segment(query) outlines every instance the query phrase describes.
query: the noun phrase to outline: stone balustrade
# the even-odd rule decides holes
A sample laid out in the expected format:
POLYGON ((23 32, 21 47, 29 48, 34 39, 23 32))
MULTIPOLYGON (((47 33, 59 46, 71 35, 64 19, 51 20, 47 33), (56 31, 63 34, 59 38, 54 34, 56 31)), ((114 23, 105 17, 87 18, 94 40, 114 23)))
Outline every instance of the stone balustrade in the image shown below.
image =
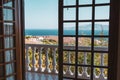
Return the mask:
MULTIPOLYGON (((44 74, 45 76, 45 78, 49 78, 48 77, 47 73, 48 74, 52 76, 52 80, 58 80, 56 76, 58 76, 58 57, 59 59, 58 54, 58 46, 56 45, 51 45, 35 44, 26 44, 25 46, 26 56, 25 61, 26 59, 26 72, 36 73, 39 74, 44 74)), ((79 66, 80 70, 78 68, 78 78, 85 79, 90 79, 91 75, 90 77, 90 66, 86 67, 80 67, 79 66)), ((98 69, 99 73, 98 75, 94 69, 94 80, 107 80, 107 75, 106 77, 107 72, 105 72, 105 68, 100 68, 98 69)), ((63 72, 64 76, 69 77, 74 77, 75 71, 75 67, 69 66, 65 67, 65 68, 63 72)), ((100 66, 104 66, 105 65, 104 61, 105 63, 105 55, 104 53, 100 53, 100 66)), ((66 55, 67 60, 66 64, 67 63, 71 64, 72 63, 71 56, 72 53, 69 51, 67 51, 68 53, 67 57, 66 55)), ((87 57, 87 52, 84 52, 83 59, 83 63, 81 64, 88 64, 87 57)), ((96 47, 95 50, 105 51, 109 50, 107 48, 103 47, 96 47)), ((90 47, 80 47, 77 49, 82 50, 90 50, 90 47)), ((72 46, 67 46, 63 48, 68 49, 74 50, 73 49, 75 48, 72 46)), ((35 75, 32 75, 33 80, 35 80, 35 75)), ((45 79, 45 80, 49 80, 49 79, 45 79)))

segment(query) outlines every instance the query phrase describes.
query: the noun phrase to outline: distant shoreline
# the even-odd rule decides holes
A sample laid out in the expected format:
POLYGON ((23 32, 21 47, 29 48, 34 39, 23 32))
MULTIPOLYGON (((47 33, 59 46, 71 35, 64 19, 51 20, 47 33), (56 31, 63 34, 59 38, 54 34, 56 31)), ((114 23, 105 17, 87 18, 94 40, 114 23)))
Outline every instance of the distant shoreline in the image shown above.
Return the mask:
POLYGON ((56 41, 58 44, 58 36, 52 36, 54 35, 50 36, 30 36, 28 35, 29 38, 28 39, 26 35, 25 39, 25 43, 28 44, 43 44, 42 41, 43 40, 51 40, 49 39, 56 41))
MULTIPOLYGON (((59 40, 58 37, 59 36, 26 36, 25 39, 25 44, 41 44, 54 45, 58 45, 59 42, 57 41, 59 40)), ((81 46, 90 46, 91 44, 91 38, 87 37, 89 38, 81 37, 83 38, 78 38, 78 45, 81 46)), ((95 46, 108 46, 108 40, 106 39, 98 38, 97 37, 94 41, 95 46)), ((75 40, 76 42, 75 37, 66 37, 64 38, 63 39, 64 45, 75 45, 75 40)))

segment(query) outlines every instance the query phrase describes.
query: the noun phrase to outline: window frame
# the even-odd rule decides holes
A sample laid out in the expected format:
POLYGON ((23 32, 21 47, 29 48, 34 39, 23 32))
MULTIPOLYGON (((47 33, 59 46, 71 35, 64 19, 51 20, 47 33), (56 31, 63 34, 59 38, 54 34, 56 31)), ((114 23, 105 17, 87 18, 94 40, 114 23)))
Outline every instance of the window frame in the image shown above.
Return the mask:
POLYGON ((120 1, 118 0, 111 0, 111 10, 110 15, 111 13, 110 22, 110 29, 111 27, 110 31, 111 35, 110 33, 110 42, 109 47, 110 51, 109 49, 110 53, 109 51, 110 55, 109 53, 110 57, 109 55, 110 60, 109 58, 109 62, 108 66, 109 64, 109 69, 108 73, 109 73, 108 79, 111 80, 120 80, 119 73, 120 75, 120 67, 119 69, 120 63, 120 59, 119 61, 120 56, 117 55, 120 55, 120 51, 119 48, 120 44, 119 40, 120 36, 120 7, 119 9, 120 1))
POLYGON ((17 70, 17 80, 25 80, 25 55, 24 57, 25 53, 25 51, 24 44, 25 46, 24 37, 25 26, 24 23, 24 0, 16 0, 16 6, 15 4, 16 8, 16 18, 17 24, 16 22, 17 26, 16 29, 15 29, 17 33, 18 37, 17 38, 17 45, 19 45, 17 49, 17 50, 19 53, 19 55, 16 54, 17 62, 16 68, 17 70))
MULTIPOLYGON (((24 12, 23 13, 24 9, 23 11, 24 7, 24 3, 23 5, 24 0, 10 0, 14 2, 13 3, 14 7, 10 7, 4 6, 3 8, 3 3, 4 4, 3 2, 2 4, 3 0, 1 0, 1 4, 2 6, 0 6, 0 7, 3 11, 4 8, 9 8, 7 9, 13 10, 14 13, 12 13, 14 17, 13 19, 15 20, 9 20, 11 21, 7 20, 3 21, 3 19, 1 20, 2 24, 5 24, 3 23, 5 22, 12 23, 16 26, 14 26, 15 34, 13 32, 12 35, 8 35, 9 36, 7 37, 12 36, 14 37, 15 35, 15 51, 17 54, 15 56, 15 60, 8 63, 14 62, 15 64, 15 69, 14 67, 15 72, 14 74, 10 74, 9 76, 5 74, 6 69, 2 70, 4 71, 4 76, 0 77, 0 79, 4 78, 6 80, 8 76, 9 77, 10 77, 14 75, 15 75, 15 79, 18 80, 23 80, 23 76, 25 72, 24 72, 23 68, 24 70, 24 59, 23 61, 24 57, 23 58, 24 50, 24 34, 23 36, 24 32, 24 16, 23 18, 24 12), (18 45, 20 46, 17 46, 18 45)), ((4 59, 3 63, 0 64, 5 66, 6 65, 5 58, 5 51, 7 51, 7 49, 5 48, 2 48, 1 51, 4 52, 2 57, 4 58, 4 59)), ((2 26, 3 31, 0 37, 2 37, 3 39, 2 39, 3 41, 1 42, 5 42, 4 41, 4 37, 6 36, 4 33, 3 25, 2 26)), ((10 50, 14 50, 14 48, 10 48, 10 50)), ((2 17, 3 18, 3 15, 1 15, 2 17)), ((4 43, 3 46, 4 47, 4 43)))
MULTIPOLYGON (((120 75, 119 77, 120 71, 120 67, 119 69, 120 63, 120 49, 119 51, 120 45, 120 41, 119 43, 120 37, 120 19, 119 21, 120 17, 120 10, 119 6, 120 2, 119 0, 110 0, 111 4, 110 2, 110 16, 111 14, 110 19, 110 29, 109 33, 110 31, 109 39, 109 43, 110 41, 108 48, 109 46, 109 55, 108 70, 109 68, 108 73, 108 80, 120 80, 120 75), (117 27, 114 27, 115 26, 117 27)), ((63 30, 62 32, 63 28, 63 24, 62 26, 63 22, 63 9, 62 11, 63 4, 63 0, 59 0, 59 14, 58 12, 59 16, 59 36, 64 36, 63 35, 63 30)), ((59 70, 59 80, 62 80, 63 76, 63 69, 62 64, 63 66, 62 62, 63 64, 63 54, 59 54, 59 67, 60 65, 59 70)), ((59 38, 59 44, 62 44, 60 45, 59 46, 59 53, 62 53, 63 51, 63 39, 60 37, 59 38), (60 49, 61 47, 62 49, 60 49)))
MULTIPOLYGON (((20 72, 21 75, 19 76, 20 77, 20 80, 25 80, 25 76, 27 76, 25 74, 27 74, 25 73, 25 18, 24 15, 25 15, 24 10, 25 7, 24 8, 25 4, 24 4, 24 0, 18 0, 18 4, 17 5, 20 5, 18 7, 19 12, 18 12, 19 14, 18 15, 19 15, 18 18, 20 20, 18 21, 19 22, 19 45, 20 45, 20 53, 22 54, 20 55, 21 57, 20 57, 20 62, 21 64, 18 64, 20 67, 21 70, 20 72), (21 16, 19 17, 19 16, 21 16)), ((19 78, 18 79, 19 80, 19 78)))

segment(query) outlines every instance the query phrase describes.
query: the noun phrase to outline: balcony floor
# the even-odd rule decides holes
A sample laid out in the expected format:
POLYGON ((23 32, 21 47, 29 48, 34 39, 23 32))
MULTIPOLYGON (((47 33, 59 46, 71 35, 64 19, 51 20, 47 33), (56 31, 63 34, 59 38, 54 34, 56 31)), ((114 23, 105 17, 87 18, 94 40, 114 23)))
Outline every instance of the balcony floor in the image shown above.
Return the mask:
POLYGON ((45 74, 32 72, 26 72, 26 80, 58 80, 58 76, 56 75, 45 74))

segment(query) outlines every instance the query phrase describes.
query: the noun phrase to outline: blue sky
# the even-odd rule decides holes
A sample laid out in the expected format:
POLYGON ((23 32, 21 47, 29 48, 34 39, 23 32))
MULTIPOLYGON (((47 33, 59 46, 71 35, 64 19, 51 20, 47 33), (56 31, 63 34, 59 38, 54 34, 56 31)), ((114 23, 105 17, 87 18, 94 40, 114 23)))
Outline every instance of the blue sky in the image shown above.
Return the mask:
POLYGON ((33 28, 38 29, 46 29, 57 28, 58 24, 58 0, 25 0, 25 26, 28 30, 28 28, 33 29, 33 28))
MULTIPOLYGON (((25 25, 26 29, 54 29, 58 28, 58 0, 25 0, 25 25)), ((96 17, 94 18, 98 19, 102 19, 100 18, 105 19, 103 18, 107 19, 109 17, 108 13, 109 15, 109 6, 105 6, 103 7, 98 7, 94 8, 96 9, 95 15, 96 17)), ((92 7, 88 7, 84 8, 79 8, 79 15, 80 13, 79 19, 82 20, 86 19, 90 19, 92 18, 91 14, 92 16, 92 7)), ((75 14, 75 10, 77 9, 73 8, 70 8, 72 9, 64 9, 65 13, 64 16, 65 20, 69 19, 73 19, 74 20, 76 15, 75 14)), ((71 4, 73 5, 75 4, 75 0, 71 0, 71 3, 70 0, 64 0, 65 6, 67 3, 67 5, 71 4)), ((79 0, 82 2, 78 4, 85 4, 83 3, 89 4, 93 3, 92 2, 92 0, 79 0)), ((96 5, 97 3, 101 3, 106 2, 107 3, 111 0, 96 0, 96 5)))

